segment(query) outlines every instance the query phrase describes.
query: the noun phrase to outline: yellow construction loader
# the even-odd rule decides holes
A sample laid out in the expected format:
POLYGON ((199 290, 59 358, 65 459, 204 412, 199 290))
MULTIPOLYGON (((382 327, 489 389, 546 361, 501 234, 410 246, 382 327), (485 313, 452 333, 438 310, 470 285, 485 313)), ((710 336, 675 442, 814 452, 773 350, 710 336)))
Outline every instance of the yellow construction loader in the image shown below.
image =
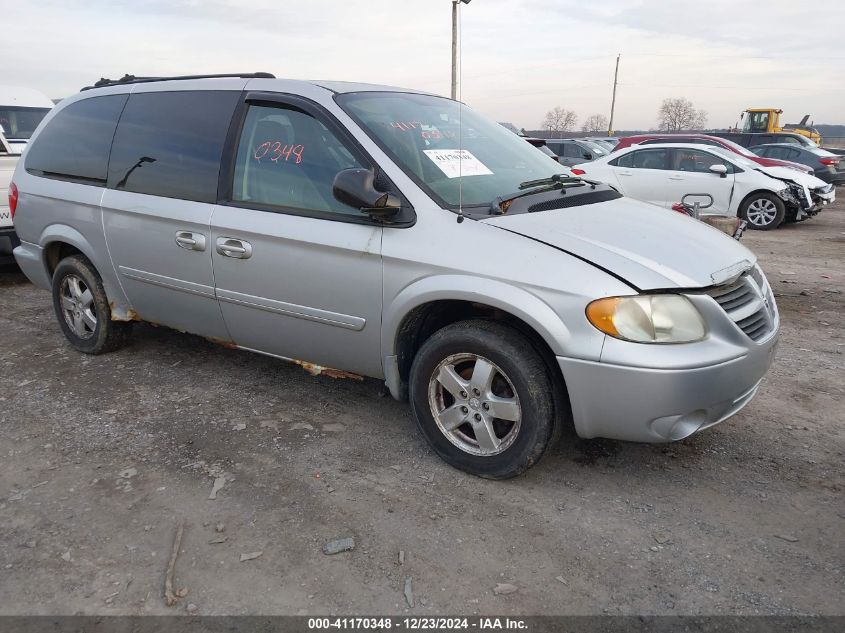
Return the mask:
POLYGON ((821 135, 815 128, 807 124, 810 115, 805 115, 799 124, 786 124, 781 126, 780 121, 781 109, 769 108, 748 108, 742 114, 740 118, 745 120, 740 131, 744 133, 774 133, 785 132, 797 134, 810 138, 817 144, 821 144, 821 135))

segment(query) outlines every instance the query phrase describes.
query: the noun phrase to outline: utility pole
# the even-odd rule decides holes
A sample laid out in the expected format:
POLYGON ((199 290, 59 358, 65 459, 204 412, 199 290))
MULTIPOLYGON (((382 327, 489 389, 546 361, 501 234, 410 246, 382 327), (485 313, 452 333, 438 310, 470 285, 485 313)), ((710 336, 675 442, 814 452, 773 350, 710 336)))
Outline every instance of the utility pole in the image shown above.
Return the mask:
POLYGON ((613 124, 618 78, 619 61, 620 61, 621 54, 618 54, 616 62, 613 87, 612 100, 609 123, 608 132, 608 136, 613 136, 613 124))
POLYGON ((458 7, 459 3, 469 4, 470 0, 452 0, 452 47, 451 70, 451 97, 453 100, 457 98, 457 64, 458 14, 458 7))

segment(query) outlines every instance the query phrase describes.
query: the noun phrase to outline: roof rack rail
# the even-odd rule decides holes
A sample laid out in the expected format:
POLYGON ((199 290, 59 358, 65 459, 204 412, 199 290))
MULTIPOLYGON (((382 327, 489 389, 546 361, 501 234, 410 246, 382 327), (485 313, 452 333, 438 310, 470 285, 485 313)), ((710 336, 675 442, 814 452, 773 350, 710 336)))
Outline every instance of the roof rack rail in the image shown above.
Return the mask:
POLYGON ((121 78, 116 80, 106 78, 102 78, 91 86, 82 87, 81 91, 108 86, 176 80, 186 80, 216 78, 265 78, 274 79, 275 75, 264 72, 256 72, 252 73, 211 74, 199 75, 192 75, 161 77, 139 77, 128 74, 121 78))

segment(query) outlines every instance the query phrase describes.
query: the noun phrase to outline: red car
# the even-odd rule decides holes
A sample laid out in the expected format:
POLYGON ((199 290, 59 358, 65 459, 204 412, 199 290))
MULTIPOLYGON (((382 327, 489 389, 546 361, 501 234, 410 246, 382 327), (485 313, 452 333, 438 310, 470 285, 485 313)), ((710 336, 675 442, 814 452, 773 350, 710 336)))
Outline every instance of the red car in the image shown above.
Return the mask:
POLYGON ((747 149, 727 139, 703 134, 648 134, 621 138, 613 150, 615 152, 633 145, 644 145, 658 143, 693 143, 718 146, 740 155, 747 159, 763 166, 772 167, 778 166, 791 168, 809 174, 813 174, 812 168, 802 164, 789 161, 770 158, 765 158, 758 156, 747 149))

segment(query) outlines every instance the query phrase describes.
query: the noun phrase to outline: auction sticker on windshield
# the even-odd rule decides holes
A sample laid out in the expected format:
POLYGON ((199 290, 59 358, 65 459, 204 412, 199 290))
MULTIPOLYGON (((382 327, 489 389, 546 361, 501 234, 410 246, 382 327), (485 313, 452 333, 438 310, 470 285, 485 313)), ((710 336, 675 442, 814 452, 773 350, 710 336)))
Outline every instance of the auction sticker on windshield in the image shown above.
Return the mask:
POLYGON ((492 175, 493 173, 468 150, 459 150, 431 149, 433 150, 422 150, 449 179, 463 176, 492 175))

